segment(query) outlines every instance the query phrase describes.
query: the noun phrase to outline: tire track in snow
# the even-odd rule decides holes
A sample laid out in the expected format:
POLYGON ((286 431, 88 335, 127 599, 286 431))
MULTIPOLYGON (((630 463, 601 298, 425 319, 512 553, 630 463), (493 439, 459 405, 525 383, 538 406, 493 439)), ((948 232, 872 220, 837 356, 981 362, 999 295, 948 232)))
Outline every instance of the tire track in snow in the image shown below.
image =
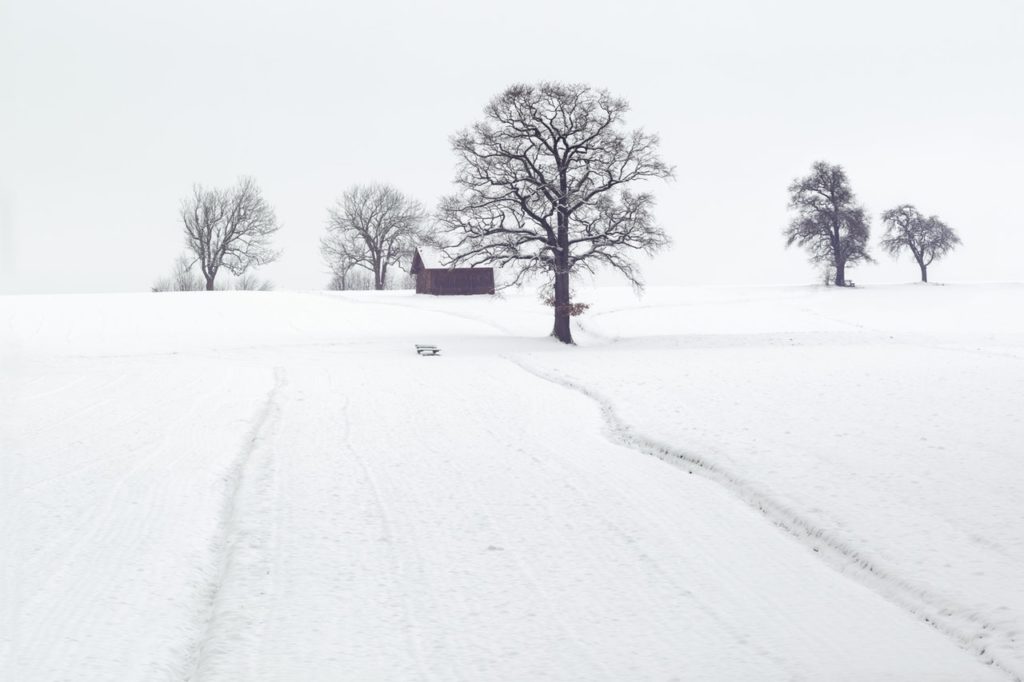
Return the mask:
POLYGON ((508 361, 537 378, 577 392, 591 399, 600 409, 608 437, 612 442, 660 459, 672 465, 703 476, 726 488, 777 526, 807 546, 843 575, 862 584, 952 639, 957 645, 978 657, 981 661, 1002 671, 1016 682, 1024 682, 1024 672, 993 649, 995 644, 1012 652, 1016 633, 1002 631, 982 615, 901 578, 879 564, 863 551, 832 536, 826 528, 816 525, 740 476, 698 455, 670 446, 639 433, 619 416, 612 402, 599 393, 563 376, 535 368, 517 358, 504 356, 508 361))
POLYGON ((227 488, 214 544, 217 558, 212 580, 207 588, 204 609, 197 615, 199 636, 189 645, 187 658, 183 667, 186 672, 185 681, 200 679, 211 636, 217 628, 219 619, 223 619, 223 609, 219 603, 224 586, 230 577, 232 567, 235 562, 235 552, 239 544, 238 538, 241 515, 240 493, 247 478, 247 469, 253 454, 273 422, 278 409, 277 404, 278 395, 286 383, 284 368, 274 367, 274 383, 263 405, 257 413, 246 436, 244 445, 225 478, 227 488))
MULTIPOLYGON (((162 458, 168 439, 167 433, 153 444, 144 449, 144 454, 138 457, 127 454, 130 464, 127 471, 119 476, 99 502, 87 511, 77 516, 68 532, 41 539, 40 547, 30 554, 26 553, 21 570, 29 574, 45 576, 44 588, 38 590, 38 594, 45 594, 56 585, 64 585, 63 589, 77 596, 70 603, 78 603, 84 593, 95 595, 102 585, 74 568, 91 547, 103 543, 105 539, 117 537, 116 542, 109 542, 111 556, 117 557, 129 555, 145 533, 146 521, 159 504, 155 497, 141 515, 133 519, 134 526, 121 522, 117 515, 118 502, 134 484, 138 484, 138 477, 162 458), (63 557, 59 564, 54 563, 56 555, 63 557), (46 572, 49 566, 57 566, 56 570, 46 572)), ((57 623, 82 623, 87 615, 60 608, 48 610, 30 626, 21 628, 22 641, 31 643, 40 640, 43 633, 52 631, 57 623)), ((150 412, 157 411, 167 414, 165 399, 153 406, 141 409, 115 423, 114 428, 119 428, 150 412)), ((194 407, 168 422, 169 429, 182 427, 195 411, 194 407)), ((15 500, 36 486, 24 488, 8 499, 15 500)), ((72 475, 88 469, 93 464, 75 469, 66 475, 72 475)), ((126 456, 125 452, 103 459, 99 463, 126 456)), ((26 608, 34 608, 33 597, 26 601, 26 608)), ((64 650, 50 651, 59 656, 64 650)), ((63 475, 42 482, 60 479, 63 475)), ((83 600, 88 603, 92 601, 91 597, 83 600)))
MULTIPOLYGON (((551 620, 562 634, 563 639, 572 645, 586 661, 601 671, 603 680, 615 680, 613 673, 596 652, 594 647, 571 621, 558 611, 558 600, 544 585, 531 565, 530 557, 514 545, 501 549, 508 552, 515 564, 522 580, 529 584, 533 592, 547 607, 551 616, 551 620)), ((474 485, 471 483, 465 486, 465 493, 474 501, 474 505, 489 527, 504 528, 503 535, 513 535, 507 528, 507 522, 500 516, 488 511, 489 506, 486 501, 477 491, 474 485)), ((452 461, 447 464, 463 481, 471 482, 474 476, 456 461, 452 461)), ((473 425, 495 440, 500 441, 500 435, 489 428, 483 423, 476 421, 473 425)), ((547 466, 539 459, 531 454, 531 459, 542 468, 547 466)), ((579 491, 567 477, 562 481, 565 485, 579 491)))
MULTIPOLYGON (((396 529, 396 516, 381 489, 380 484, 370 465, 369 459, 360 451, 353 447, 351 440, 351 422, 349 398, 346 396, 340 410, 343 433, 343 443, 346 450, 356 462, 367 484, 379 517, 379 521, 387 549, 391 576, 399 582, 414 582, 408 578, 409 571, 395 547, 399 533, 396 529)), ((434 677, 427 667, 424 645, 419 634, 420 629, 415 612, 407 595, 403 595, 401 609, 407 625, 406 634, 409 652, 415 663, 420 679, 426 680, 434 677)), ((413 563, 417 566, 422 565, 422 558, 414 542, 415 555, 413 563)))
MULTIPOLYGON (((644 557, 646 566, 692 604, 694 608, 729 634, 735 647, 743 649, 785 671, 789 680, 799 682, 806 679, 797 671, 792 670, 784 659, 771 651, 745 640, 728 621, 720 616, 708 603, 655 560, 651 559, 644 550, 634 545, 632 535, 606 511, 603 501, 594 498, 567 469, 558 478, 560 484, 573 491, 573 495, 584 503, 588 511, 585 516, 593 526, 599 527, 622 542, 621 547, 635 556, 644 557)), ((558 599, 547 590, 531 564, 530 558, 514 546, 504 548, 513 558, 523 579, 530 584, 536 594, 552 609, 552 622, 558 625, 565 639, 570 642, 593 664, 601 669, 604 679, 613 680, 619 679, 596 653, 594 647, 573 623, 559 614, 557 607, 558 599)), ((476 501, 476 505, 494 527, 505 527, 505 519, 485 512, 488 506, 471 485, 466 487, 466 493, 476 501)), ((546 470, 558 470, 543 460, 530 455, 534 463, 546 470)), ((613 561, 618 551, 603 550, 602 561, 613 561)), ((455 465, 455 469, 463 480, 473 480, 469 473, 455 465)), ((595 556, 604 549, 599 546, 594 548, 595 556)), ((574 526, 573 533, 579 533, 579 526, 574 526)), ((500 436, 488 433, 497 440, 500 436)), ((654 523, 654 514, 648 514, 654 523)))

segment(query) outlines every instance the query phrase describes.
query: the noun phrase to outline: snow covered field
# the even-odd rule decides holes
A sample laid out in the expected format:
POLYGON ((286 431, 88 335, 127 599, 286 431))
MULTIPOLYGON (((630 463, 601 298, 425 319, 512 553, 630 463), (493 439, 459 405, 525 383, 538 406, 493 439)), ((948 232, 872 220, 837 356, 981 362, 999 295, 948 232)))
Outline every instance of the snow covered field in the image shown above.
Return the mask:
POLYGON ((532 296, 437 298, 401 293, 298 294, 238 292, 0 298, 0 680, 1012 680, 1024 677, 1024 285, 911 286, 840 290, 816 288, 655 288, 639 301, 624 289, 582 291, 579 299, 593 303, 571 349, 545 338, 550 315, 532 296), (437 343, 442 357, 418 358, 413 343, 437 343))

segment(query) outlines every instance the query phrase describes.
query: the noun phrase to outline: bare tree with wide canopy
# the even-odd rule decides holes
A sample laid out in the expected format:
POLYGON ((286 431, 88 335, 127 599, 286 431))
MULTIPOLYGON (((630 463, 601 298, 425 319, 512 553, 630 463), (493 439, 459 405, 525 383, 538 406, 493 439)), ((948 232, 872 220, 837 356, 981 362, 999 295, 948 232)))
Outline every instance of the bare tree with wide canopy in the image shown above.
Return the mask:
POLYGON ((280 254, 270 247, 270 238, 279 228, 275 213, 252 178, 242 177, 235 186, 226 190, 206 189, 197 184, 193 188, 193 195, 182 202, 181 215, 185 227, 186 243, 201 271, 208 291, 214 290, 216 276, 222 267, 236 276, 241 276, 251 268, 274 261, 280 254))
POLYGON ((336 205, 330 209, 326 235, 321 240, 321 252, 333 275, 343 283, 352 267, 363 267, 373 273, 375 290, 383 290, 386 285, 388 268, 410 257, 417 241, 426 240, 426 213, 419 202, 405 195, 392 186, 384 184, 355 186, 346 191, 336 205))
POLYGON ((485 120, 455 135, 451 142, 459 160, 456 180, 459 192, 442 200, 438 212, 438 239, 450 265, 496 264, 514 275, 509 285, 517 285, 531 275, 540 274, 552 278, 555 338, 572 344, 570 317, 574 311, 569 276, 580 270, 591 272, 603 264, 621 272, 636 288, 643 285, 631 252, 653 253, 669 245, 669 237, 656 225, 652 211, 655 199, 649 194, 629 191, 630 184, 651 178, 671 179, 673 170, 658 157, 658 137, 640 130, 624 130, 624 117, 630 107, 625 100, 583 84, 544 83, 537 85, 513 85, 484 108, 485 120))
POLYGON ((928 266, 935 260, 944 256, 962 242, 956 232, 936 216, 925 217, 913 205, 904 204, 883 213, 882 219, 887 228, 881 243, 882 248, 896 258, 904 249, 910 251, 919 267, 922 282, 928 282, 928 266))
POLYGON ((787 239, 787 247, 796 244, 808 250, 811 261, 833 269, 835 285, 840 286, 846 285, 845 272, 847 266, 859 262, 872 260, 867 251, 870 230, 869 219, 863 207, 857 204, 843 167, 819 161, 813 164, 811 174, 793 181, 789 188, 790 197, 789 208, 797 210, 797 215, 784 232, 787 239))

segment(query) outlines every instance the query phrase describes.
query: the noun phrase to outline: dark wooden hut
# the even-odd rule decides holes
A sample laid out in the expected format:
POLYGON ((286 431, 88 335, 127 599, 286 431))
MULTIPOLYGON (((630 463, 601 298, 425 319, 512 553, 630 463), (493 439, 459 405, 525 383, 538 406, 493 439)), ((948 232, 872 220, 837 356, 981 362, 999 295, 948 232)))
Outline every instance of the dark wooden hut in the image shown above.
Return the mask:
POLYGON ((416 294, 453 295, 494 294, 495 289, 493 268, 427 268, 418 248, 414 254, 409 273, 416 277, 416 294))

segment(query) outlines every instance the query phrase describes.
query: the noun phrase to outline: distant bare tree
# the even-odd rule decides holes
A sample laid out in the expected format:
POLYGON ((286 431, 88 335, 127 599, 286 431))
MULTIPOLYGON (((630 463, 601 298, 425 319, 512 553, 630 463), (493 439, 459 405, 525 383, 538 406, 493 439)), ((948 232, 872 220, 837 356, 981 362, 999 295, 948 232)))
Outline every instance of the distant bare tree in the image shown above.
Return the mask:
POLYGON ((454 136, 451 144, 460 161, 455 182, 461 192, 442 200, 438 212, 441 246, 450 265, 495 264, 509 269, 513 275, 509 285, 517 285, 535 273, 550 277, 553 288, 554 327, 551 334, 564 343, 573 343, 569 321, 573 311, 569 276, 580 270, 591 272, 603 264, 621 272, 636 288, 641 286, 640 274, 629 253, 636 251, 652 254, 670 244, 666 233, 656 225, 652 211, 655 201, 650 194, 629 192, 630 184, 651 178, 671 179, 673 170, 658 157, 658 138, 641 130, 624 130, 624 120, 629 107, 625 100, 583 84, 544 83, 537 85, 514 85, 497 97, 484 109, 485 120, 454 136))
MULTIPOLYGON (((361 268, 356 271, 346 273, 343 280, 341 273, 333 274, 327 285, 328 290, 337 291, 355 291, 376 290, 373 274, 365 269, 361 268)), ((415 287, 415 279, 401 270, 389 270, 384 285, 384 289, 391 290, 400 290, 411 289, 415 287)))
POLYGON ((150 291, 156 293, 160 293, 173 291, 173 285, 169 277, 159 277, 151 286, 150 291))
POLYGON ((172 275, 172 280, 176 291, 199 291, 204 287, 198 276, 192 270, 192 264, 187 255, 183 254, 176 259, 172 275))
POLYGON ((187 255, 181 254, 176 260, 170 277, 164 277, 158 280, 150 289, 155 292, 182 291, 198 291, 203 289, 203 283, 197 275, 191 269, 192 263, 187 255))
POLYGON ((812 262, 833 268, 835 285, 844 286, 846 266, 859 262, 872 260, 867 251, 870 229, 869 220, 863 207, 857 204, 846 175, 841 166, 816 161, 809 176, 794 180, 789 188, 790 198, 789 207, 798 213, 784 232, 787 239, 787 247, 796 244, 807 249, 812 262))
POLYGON ((358 288, 351 285, 354 273, 352 271, 358 267, 366 252, 365 244, 359 234, 354 231, 332 230, 328 226, 328 234, 321 239, 321 254, 331 271, 332 277, 329 287, 333 290, 344 290, 358 288))
POLYGON ((259 278, 254 273, 244 273, 235 280, 233 289, 241 291, 273 291, 273 283, 268 280, 259 278))
POLYGON ((881 242, 882 248, 896 258, 904 249, 910 251, 919 266, 922 282, 928 282, 927 268, 935 260, 942 257, 962 242, 955 231, 944 223, 936 216, 925 217, 912 205, 904 204, 883 213, 882 219, 886 226, 886 232, 881 242))
POLYGON ((253 179, 241 178, 235 186, 227 190, 205 189, 199 185, 194 185, 192 196, 182 202, 181 215, 185 229, 187 246, 194 255, 205 281, 206 290, 211 291, 215 288, 215 278, 222 267, 236 276, 242 276, 249 268, 273 262, 280 254, 270 247, 270 238, 279 228, 275 214, 253 179))
POLYGON ((330 209, 326 236, 321 239, 321 252, 334 274, 340 278, 343 285, 350 270, 354 267, 364 267, 373 274, 375 290, 385 289, 389 266, 396 265, 410 257, 417 242, 425 237, 426 214, 420 203, 405 195, 390 185, 373 184, 366 186, 355 186, 346 191, 336 205, 330 209))
POLYGON ((326 287, 328 291, 345 291, 349 289, 347 285, 346 277, 337 273, 333 273, 330 278, 326 287))
POLYGON ((361 268, 355 271, 336 272, 332 277, 328 286, 329 290, 340 291, 358 291, 375 290, 375 285, 372 273, 361 268))
POLYGON ((385 289, 390 290, 405 290, 414 289, 416 284, 416 280, 415 276, 401 270, 391 270, 385 282, 385 289))

